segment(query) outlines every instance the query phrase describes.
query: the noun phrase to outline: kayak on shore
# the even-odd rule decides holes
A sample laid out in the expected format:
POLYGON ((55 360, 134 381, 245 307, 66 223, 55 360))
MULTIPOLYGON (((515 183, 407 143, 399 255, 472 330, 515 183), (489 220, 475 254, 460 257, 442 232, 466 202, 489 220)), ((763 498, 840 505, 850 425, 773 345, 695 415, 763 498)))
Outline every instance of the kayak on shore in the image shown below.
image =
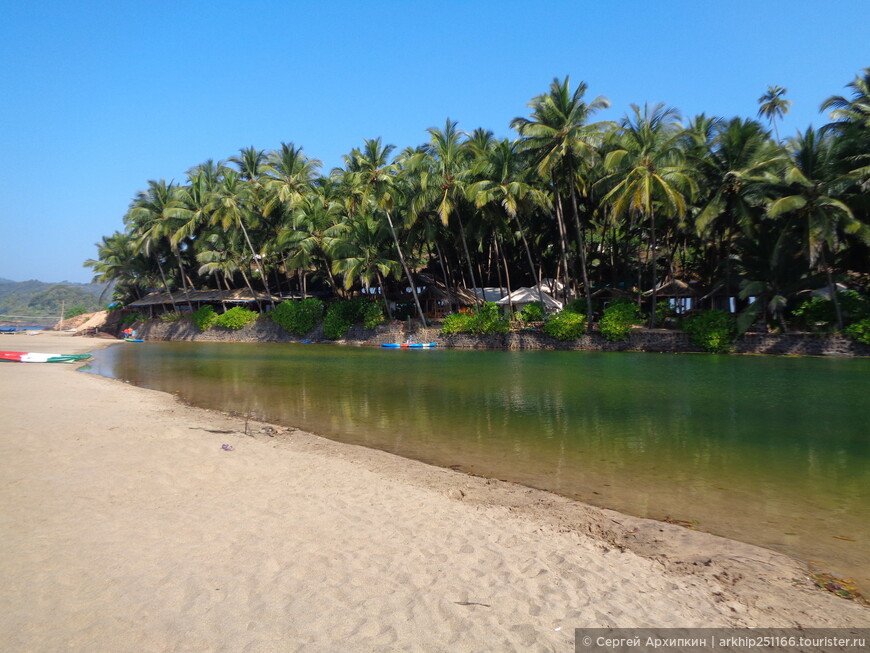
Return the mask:
POLYGON ((48 363, 71 362, 90 358, 92 354, 59 354, 28 352, 0 351, 0 360, 15 362, 48 363))
POLYGON ((430 342, 428 343, 384 343, 381 345, 383 348, 406 349, 424 349, 435 348, 438 344, 435 342, 430 342))

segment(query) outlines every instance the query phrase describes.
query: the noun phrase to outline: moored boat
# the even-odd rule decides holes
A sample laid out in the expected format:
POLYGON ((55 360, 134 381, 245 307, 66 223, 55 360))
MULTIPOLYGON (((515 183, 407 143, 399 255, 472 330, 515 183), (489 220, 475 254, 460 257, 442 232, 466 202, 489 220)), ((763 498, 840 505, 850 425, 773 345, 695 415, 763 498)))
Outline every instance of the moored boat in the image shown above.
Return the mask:
POLYGON ((427 343, 382 343, 382 348, 407 349, 424 349, 435 348, 438 344, 435 342, 431 342, 427 343))
POLYGON ((29 352, 0 351, 0 360, 15 362, 33 362, 46 363, 73 362, 85 359, 90 358, 92 354, 60 354, 29 352))

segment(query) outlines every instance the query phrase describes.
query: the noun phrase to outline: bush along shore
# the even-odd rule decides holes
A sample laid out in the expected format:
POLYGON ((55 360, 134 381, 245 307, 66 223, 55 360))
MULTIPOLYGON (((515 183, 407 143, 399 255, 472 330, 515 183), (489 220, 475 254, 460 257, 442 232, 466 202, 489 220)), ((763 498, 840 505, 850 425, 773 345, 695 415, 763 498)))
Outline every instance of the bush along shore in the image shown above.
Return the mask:
POLYGON ((437 342, 445 348, 480 349, 545 349, 611 351, 692 352, 831 356, 870 356, 870 345, 861 326, 868 320, 862 316, 851 323, 858 326, 845 334, 823 331, 822 311, 813 316, 817 332, 804 331, 787 333, 740 332, 732 314, 717 310, 704 311, 683 317, 671 316, 666 320, 670 328, 649 328, 642 326, 647 318, 634 303, 615 303, 605 309, 600 320, 590 328, 583 314, 569 309, 547 316, 535 304, 528 305, 511 319, 490 302, 468 312, 449 315, 440 323, 424 327, 417 321, 387 321, 379 304, 361 299, 336 302, 327 306, 316 299, 283 301, 264 314, 236 306, 220 314, 212 306, 204 306, 193 313, 172 312, 152 319, 133 313, 120 320, 119 326, 134 325, 142 338, 149 340, 266 342, 331 342, 362 346, 407 342, 437 342))

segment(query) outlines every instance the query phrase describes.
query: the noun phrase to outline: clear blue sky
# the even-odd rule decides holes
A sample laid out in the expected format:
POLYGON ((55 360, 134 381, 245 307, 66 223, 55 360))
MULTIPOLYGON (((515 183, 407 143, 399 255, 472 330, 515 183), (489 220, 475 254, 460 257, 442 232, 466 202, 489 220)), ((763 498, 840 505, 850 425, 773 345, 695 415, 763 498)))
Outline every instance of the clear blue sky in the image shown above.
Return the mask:
POLYGON ((785 86, 793 106, 780 129, 783 135, 826 122, 817 109, 827 96, 845 93, 844 86, 870 62, 870 1, 729 1, 515 2, 511 0, 414 2, 328 2, 178 2, 11 2, 3 2, 0 20, 0 179, 5 200, 0 204, 0 278, 89 281, 91 275, 81 262, 96 255, 95 241, 119 228, 131 198, 151 179, 184 180, 187 169, 207 159, 226 159, 249 144, 269 150, 291 140, 330 168, 341 164, 341 154, 377 135, 401 148, 426 141, 425 129, 453 118, 467 131, 481 126, 507 137, 511 118, 527 114, 527 103, 557 76, 589 83, 588 97, 607 96, 613 105, 601 118, 620 119, 631 103, 664 102, 687 114, 755 117, 758 98, 770 83, 785 86))

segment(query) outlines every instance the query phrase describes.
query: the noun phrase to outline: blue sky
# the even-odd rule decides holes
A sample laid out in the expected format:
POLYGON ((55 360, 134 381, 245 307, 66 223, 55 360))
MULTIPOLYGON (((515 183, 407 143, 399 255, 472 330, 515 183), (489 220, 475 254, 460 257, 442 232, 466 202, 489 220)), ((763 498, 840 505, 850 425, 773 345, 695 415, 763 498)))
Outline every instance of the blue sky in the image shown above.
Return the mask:
POLYGON ((0 203, 0 278, 87 282, 92 275, 81 263, 96 254, 94 243, 121 227, 130 199, 152 179, 183 180, 187 169, 209 158, 226 159, 250 144, 268 150, 291 140, 330 169, 365 138, 379 137, 401 148, 426 141, 425 128, 442 125, 448 116, 468 131, 481 126, 508 137, 510 119, 527 113, 527 103, 557 76, 589 83, 588 99, 604 94, 613 105, 601 118, 619 120, 632 103, 665 102, 687 115, 756 116, 758 98, 769 84, 783 85, 794 105, 779 129, 783 135, 826 122, 817 107, 830 95, 845 93, 844 86, 870 63, 870 1, 759 1, 515 2, 511 1, 367 2, 127 2, 5 2, 0 23, 0 175, 6 201, 0 203))

